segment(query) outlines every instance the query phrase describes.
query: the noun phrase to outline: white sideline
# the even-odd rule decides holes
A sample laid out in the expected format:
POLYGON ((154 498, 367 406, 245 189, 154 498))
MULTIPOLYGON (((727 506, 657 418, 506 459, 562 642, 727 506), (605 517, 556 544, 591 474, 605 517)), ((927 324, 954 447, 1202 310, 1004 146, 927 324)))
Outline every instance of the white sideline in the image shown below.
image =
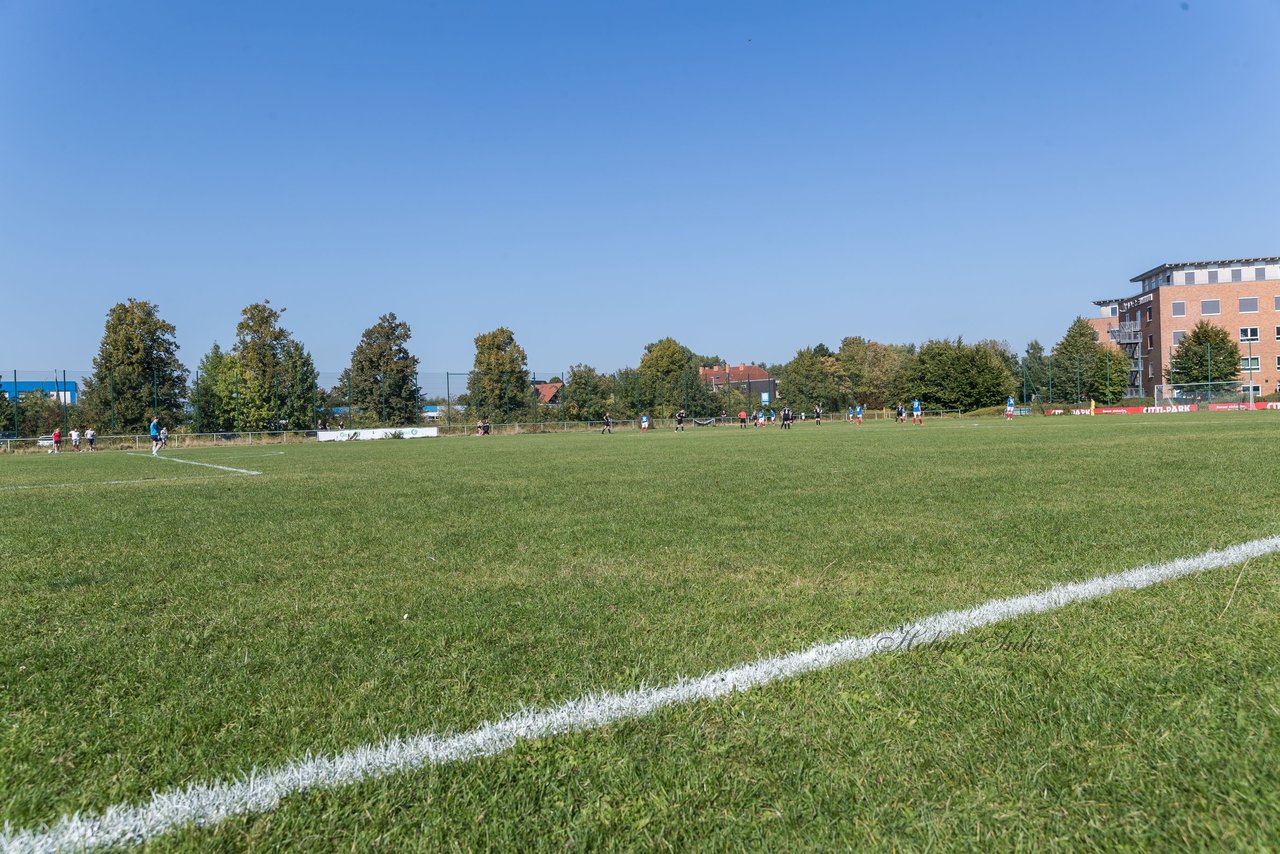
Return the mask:
POLYGON ((133 453, 131 452, 126 455, 138 457, 146 457, 173 462, 200 466, 247 475, 262 475, 260 471, 236 468, 174 457, 157 454, 151 454, 133 453))
POLYGON ((1208 570, 1221 568, 1280 551, 1280 535, 1079 582, 1056 585, 1037 593, 990 601, 967 610, 943 612, 879 635, 847 638, 692 678, 684 678, 665 686, 583 696, 551 709, 522 711, 456 735, 425 734, 356 747, 335 755, 298 758, 274 770, 246 772, 234 781, 213 782, 153 793, 149 801, 140 805, 116 804, 98 815, 67 815, 46 828, 17 830, 6 824, 0 842, 3 852, 44 852, 141 843, 184 825, 209 826, 238 815, 271 811, 287 796, 312 789, 330 789, 417 768, 492 756, 511 748, 517 741, 593 729, 612 723, 638 718, 668 707, 710 699, 887 652, 919 646, 1029 614, 1043 613, 1122 590, 1134 590, 1208 570))
POLYGON ((237 474, 210 474, 212 475, 195 476, 144 478, 120 480, 74 482, 50 484, 33 484, 6 486, 0 486, 0 491, 85 487, 134 484, 187 483, 197 481, 242 476, 237 474))

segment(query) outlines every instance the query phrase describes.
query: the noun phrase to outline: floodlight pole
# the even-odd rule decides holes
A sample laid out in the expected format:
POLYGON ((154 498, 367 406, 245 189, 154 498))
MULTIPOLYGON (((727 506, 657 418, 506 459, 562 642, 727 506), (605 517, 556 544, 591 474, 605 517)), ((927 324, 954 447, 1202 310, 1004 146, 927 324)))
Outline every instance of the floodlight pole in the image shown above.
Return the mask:
POLYGON ((1249 398, 1248 400, 1251 411, 1253 409, 1255 401, 1254 396, 1254 378, 1255 370, 1252 364, 1252 341, 1251 337, 1248 343, 1249 361, 1248 360, 1250 374, 1249 381, 1249 398))

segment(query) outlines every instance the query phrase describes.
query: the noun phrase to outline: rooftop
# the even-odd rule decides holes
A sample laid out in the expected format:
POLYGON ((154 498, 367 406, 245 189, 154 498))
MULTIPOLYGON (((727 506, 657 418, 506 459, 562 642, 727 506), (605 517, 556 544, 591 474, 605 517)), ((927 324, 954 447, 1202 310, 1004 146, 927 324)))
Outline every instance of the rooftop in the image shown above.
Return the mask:
POLYGON ((1140 282, 1149 277, 1165 271, 1190 267, 1222 267, 1243 266, 1261 263, 1269 264, 1280 263, 1280 257, 1272 256, 1265 257, 1194 261, 1186 262, 1166 263, 1153 268, 1129 280, 1133 282, 1140 282))

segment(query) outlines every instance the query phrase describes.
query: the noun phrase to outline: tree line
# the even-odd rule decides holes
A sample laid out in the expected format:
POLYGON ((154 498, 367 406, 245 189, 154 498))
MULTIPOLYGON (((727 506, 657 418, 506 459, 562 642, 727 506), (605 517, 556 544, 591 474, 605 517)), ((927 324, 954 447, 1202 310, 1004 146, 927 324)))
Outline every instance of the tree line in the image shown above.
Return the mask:
MULTIPOLYGON (((72 411, 43 392, 2 400, 0 411, 21 435, 37 435, 70 422, 123 433, 142 432, 154 414, 166 424, 202 432, 312 429, 325 422, 356 426, 417 424, 427 401, 418 383, 419 359, 409 351, 410 325, 388 312, 363 332, 335 386, 322 388, 312 355, 282 323, 286 311, 265 300, 243 308, 229 349, 214 343, 192 375, 178 357, 177 329, 160 317, 157 304, 132 298, 109 309, 94 366, 72 411)), ((776 396, 769 405, 811 412, 818 405, 830 412, 858 404, 883 409, 918 397, 926 407, 968 411, 1002 404, 1010 394, 1025 402, 1119 402, 1128 387, 1130 360, 1110 342, 1102 341, 1087 320, 1077 317, 1050 352, 1033 340, 1020 358, 1002 341, 931 340, 921 344, 887 344, 857 336, 845 337, 834 351, 822 343, 802 348, 785 364, 756 363, 776 381, 776 396)), ((479 334, 465 393, 442 401, 451 416, 497 421, 600 420, 607 411, 615 418, 668 417, 682 409, 693 418, 735 413, 760 407, 759 383, 748 394, 730 383, 711 387, 699 369, 724 364, 718 355, 702 355, 668 336, 645 346, 637 367, 605 373, 585 363, 571 366, 566 376, 551 379, 562 386, 550 404, 540 398, 529 372, 527 354, 507 327, 479 334)), ((1239 348, 1224 329, 1203 321, 1180 344, 1165 378, 1171 382, 1231 381, 1239 377, 1239 348)))

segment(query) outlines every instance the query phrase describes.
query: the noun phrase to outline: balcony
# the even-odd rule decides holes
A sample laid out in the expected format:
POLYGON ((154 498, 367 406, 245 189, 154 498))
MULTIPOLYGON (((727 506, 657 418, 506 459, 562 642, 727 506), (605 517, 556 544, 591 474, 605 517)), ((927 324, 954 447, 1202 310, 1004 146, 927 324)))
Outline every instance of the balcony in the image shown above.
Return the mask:
POLYGON ((1114 342, 1118 344, 1138 344, 1141 340, 1141 323, 1134 321, 1123 321, 1116 326, 1109 328, 1108 332, 1114 342))

